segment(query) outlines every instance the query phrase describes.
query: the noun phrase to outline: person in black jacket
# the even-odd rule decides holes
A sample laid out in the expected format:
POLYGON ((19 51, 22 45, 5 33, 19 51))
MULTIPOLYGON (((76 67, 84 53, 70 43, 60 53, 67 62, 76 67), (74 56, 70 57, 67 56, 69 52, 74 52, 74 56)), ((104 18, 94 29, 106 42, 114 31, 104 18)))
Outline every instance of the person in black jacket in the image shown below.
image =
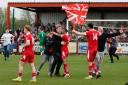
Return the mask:
POLYGON ((104 56, 105 42, 106 44, 107 38, 108 38, 117 36, 121 34, 122 32, 123 34, 123 30, 118 31, 120 32, 112 33, 108 33, 104 32, 103 27, 99 26, 98 29, 98 30, 100 33, 100 35, 98 39, 98 50, 95 61, 97 65, 98 74, 97 72, 98 75, 97 78, 101 76, 100 73, 101 75, 101 70, 100 66, 103 60, 104 56))
MULTIPOLYGON (((53 36, 53 41, 54 41, 53 45, 54 51, 53 55, 54 59, 51 70, 50 75, 52 77, 55 67, 56 67, 55 76, 59 77, 60 75, 60 71, 59 73, 60 69, 60 68, 62 64, 61 51, 61 43, 62 41, 61 37, 54 35, 53 36)), ((62 26, 59 24, 57 25, 56 26, 56 32, 60 34, 61 34, 62 30, 62 26)))

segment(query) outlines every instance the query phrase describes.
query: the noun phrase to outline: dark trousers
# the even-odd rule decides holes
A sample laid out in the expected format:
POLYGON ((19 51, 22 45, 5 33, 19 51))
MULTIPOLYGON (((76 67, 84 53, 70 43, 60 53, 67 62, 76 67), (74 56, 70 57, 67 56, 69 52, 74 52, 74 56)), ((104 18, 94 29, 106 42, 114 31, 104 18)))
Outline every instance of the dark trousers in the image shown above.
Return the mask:
POLYGON ((113 60, 113 56, 117 58, 117 60, 119 60, 119 56, 116 54, 115 53, 117 49, 116 47, 110 47, 109 50, 109 54, 111 62, 111 63, 115 62, 113 60))
POLYGON ((6 62, 7 58, 9 58, 10 50, 10 45, 6 45, 5 47, 4 45, 4 52, 3 52, 5 59, 6 62))
POLYGON ((53 56, 54 58, 54 59, 51 70, 51 76, 53 73, 56 66, 55 76, 56 75, 60 74, 59 70, 60 71, 61 64, 62 65, 61 52, 54 52, 53 56))

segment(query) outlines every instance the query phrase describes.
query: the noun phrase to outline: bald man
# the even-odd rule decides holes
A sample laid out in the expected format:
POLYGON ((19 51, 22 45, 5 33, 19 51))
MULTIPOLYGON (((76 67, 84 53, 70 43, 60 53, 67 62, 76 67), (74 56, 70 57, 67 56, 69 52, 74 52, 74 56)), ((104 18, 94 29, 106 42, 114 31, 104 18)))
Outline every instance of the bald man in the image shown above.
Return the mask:
POLYGON ((100 33, 100 35, 98 41, 98 50, 95 61, 97 66, 98 73, 99 75, 98 74, 97 78, 101 77, 101 67, 100 66, 103 60, 104 56, 104 52, 105 44, 107 40, 107 38, 114 37, 119 35, 123 33, 123 30, 118 31, 120 32, 112 33, 108 33, 104 32, 104 30, 102 26, 100 26, 99 25, 98 30, 100 33))

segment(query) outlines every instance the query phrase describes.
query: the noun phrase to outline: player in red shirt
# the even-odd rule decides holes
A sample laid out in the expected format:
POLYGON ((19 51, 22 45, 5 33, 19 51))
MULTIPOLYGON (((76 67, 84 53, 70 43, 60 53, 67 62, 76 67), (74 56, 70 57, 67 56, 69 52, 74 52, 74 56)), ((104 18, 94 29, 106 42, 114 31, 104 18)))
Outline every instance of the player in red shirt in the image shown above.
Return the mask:
POLYGON ((34 82, 36 82, 36 71, 34 63, 34 39, 31 33, 30 32, 31 29, 29 25, 25 25, 24 28, 25 38, 24 42, 25 41, 23 49, 23 54, 20 60, 19 65, 18 73, 18 77, 14 79, 11 80, 15 81, 19 81, 18 82, 22 81, 22 73, 24 64, 29 63, 30 63, 30 65, 32 69, 32 79, 29 81, 34 82))
POLYGON ((73 32, 79 35, 86 35, 88 39, 88 47, 87 56, 87 60, 89 64, 88 69, 89 69, 89 73, 88 71, 89 76, 84 78, 87 79, 92 79, 93 78, 92 75, 92 71, 94 70, 96 74, 97 72, 97 70, 96 65, 94 61, 96 57, 97 50, 98 46, 98 40, 99 32, 97 30, 93 29, 93 24, 89 23, 91 24, 88 24, 89 29, 90 27, 89 31, 84 32, 80 32, 73 30, 73 32))
POLYGON ((69 66, 67 60, 68 60, 68 56, 69 52, 68 49, 69 37, 67 33, 66 29, 63 28, 62 30, 62 34, 60 34, 53 32, 53 34, 54 34, 61 37, 62 39, 61 45, 62 43, 61 52, 61 56, 63 61, 64 69, 64 76, 65 78, 69 78, 70 77, 69 72, 69 66))
POLYGON ((66 29, 63 29, 63 33, 65 33, 61 35, 62 41, 61 54, 63 60, 64 70, 64 76, 65 78, 69 78, 70 77, 69 72, 69 66, 67 60, 68 60, 68 56, 69 52, 68 49, 69 37, 66 31, 66 29))

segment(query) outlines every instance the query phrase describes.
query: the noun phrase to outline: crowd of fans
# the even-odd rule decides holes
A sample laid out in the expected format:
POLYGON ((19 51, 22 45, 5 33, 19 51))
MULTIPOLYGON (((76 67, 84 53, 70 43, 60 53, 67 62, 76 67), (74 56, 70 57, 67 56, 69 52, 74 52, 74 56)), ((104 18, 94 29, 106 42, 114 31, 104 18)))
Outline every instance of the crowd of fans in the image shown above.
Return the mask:
MULTIPOLYGON (((35 41, 35 42, 39 41, 38 34, 40 32, 40 28, 45 30, 43 31, 47 33, 53 31, 55 31, 56 27, 55 29, 55 25, 58 23, 47 23, 45 26, 42 22, 42 24, 39 25, 41 26, 35 26, 33 23, 32 28, 32 33, 34 37, 35 41)), ((71 32, 73 28, 73 27, 69 22, 70 26, 69 24, 69 30, 68 31, 69 35, 71 38, 71 42, 79 40, 77 41, 82 42, 88 41, 87 40, 86 36, 76 36, 71 32)), ((16 42, 20 40, 20 43, 24 42, 23 41, 22 36, 24 35, 22 30, 16 30, 14 34, 15 36, 15 40, 16 42)), ((117 37, 118 42, 128 42, 128 31, 126 30, 124 34, 120 36, 117 37)), ((88 30, 89 29, 85 26, 87 25, 83 25, 79 26, 76 26, 77 31, 84 32, 88 30)), ((59 24, 61 24, 63 27, 64 28, 66 29, 66 22, 62 21, 60 21, 59 24)), ((110 31, 113 29, 109 28, 104 28, 104 31, 110 33, 110 31)), ((118 31, 118 29, 114 29, 114 31, 118 31)), ((94 27, 97 29, 97 26, 94 27)))
MULTIPOLYGON (((128 42, 128 29, 126 29, 123 34, 117 37, 116 38, 118 42, 128 42)), ((78 37, 74 36, 73 41, 79 40, 77 41, 82 42, 87 42, 87 40, 86 36, 76 36, 78 37)), ((107 33, 116 32, 120 30, 118 29, 114 29, 108 28, 104 28, 104 32, 107 33)), ((86 26, 81 26, 77 28, 78 31, 83 32, 87 31, 88 29, 87 30, 86 26)), ((94 28, 97 29, 97 26, 94 28)))
MULTIPOLYGON (((55 27, 56 23, 49 23, 46 25, 43 24, 43 23, 39 26, 32 25, 32 33, 34 37, 36 43, 37 42, 39 41, 38 34, 40 32, 40 28, 45 30, 43 31, 47 33, 53 31, 55 31, 56 28, 55 27)), ((82 42, 86 42, 87 40, 86 36, 77 36, 73 34, 72 33, 73 26, 71 25, 69 25, 69 28, 68 33, 70 37, 71 42, 77 42, 75 41, 82 42)), ((24 42, 24 38, 23 37, 24 35, 23 30, 19 29, 15 31, 13 35, 15 36, 14 43, 15 43, 15 47, 16 47, 24 42)), ((123 35, 116 37, 118 42, 128 42, 128 32, 126 29, 125 32, 123 35)), ((84 32, 88 30, 89 29, 85 26, 87 25, 80 25, 82 26, 77 26, 76 29, 77 31, 84 32)), ((113 29, 109 28, 104 28, 104 31, 110 33, 110 31, 113 29)), ((64 22, 60 22, 60 23, 63 27, 64 28, 66 29, 66 23, 64 22)), ((114 31, 120 31, 118 29, 114 29, 114 31)), ((98 28, 96 27, 95 27, 96 29, 98 28)))

